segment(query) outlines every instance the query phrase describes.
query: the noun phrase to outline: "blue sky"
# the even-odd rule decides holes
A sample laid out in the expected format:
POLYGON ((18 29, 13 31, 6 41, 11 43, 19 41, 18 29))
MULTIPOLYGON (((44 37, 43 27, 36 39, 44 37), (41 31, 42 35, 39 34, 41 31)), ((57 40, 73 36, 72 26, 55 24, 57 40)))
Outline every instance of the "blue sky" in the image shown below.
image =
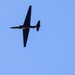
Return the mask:
POLYGON ((75 0, 38 0, 11 0, 13 1, 7 0, 3 0, 1 1, 0 2, 0 75, 75 75, 75 0), (23 24, 25 18, 29 5, 32 5, 32 12, 31 21, 31 25, 36 25, 37 21, 40 20, 41 20, 41 27, 39 32, 36 31, 36 29, 31 29, 30 32, 26 48, 23 47, 23 39, 22 30, 11 30, 9 27, 23 24))

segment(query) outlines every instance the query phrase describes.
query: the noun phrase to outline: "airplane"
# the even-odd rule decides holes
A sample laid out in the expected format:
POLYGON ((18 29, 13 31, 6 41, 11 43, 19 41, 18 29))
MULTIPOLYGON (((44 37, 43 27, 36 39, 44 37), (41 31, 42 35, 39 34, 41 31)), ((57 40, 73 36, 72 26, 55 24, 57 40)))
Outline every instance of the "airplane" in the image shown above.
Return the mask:
POLYGON ((30 25, 31 17, 31 12, 32 6, 30 5, 28 9, 26 17, 23 25, 11 27, 9 28, 14 29, 22 29, 23 31, 23 43, 25 48, 26 46, 28 37, 30 29, 31 28, 36 28, 37 31, 39 31, 40 25, 40 21, 39 19, 36 25, 37 26, 32 26, 30 25))

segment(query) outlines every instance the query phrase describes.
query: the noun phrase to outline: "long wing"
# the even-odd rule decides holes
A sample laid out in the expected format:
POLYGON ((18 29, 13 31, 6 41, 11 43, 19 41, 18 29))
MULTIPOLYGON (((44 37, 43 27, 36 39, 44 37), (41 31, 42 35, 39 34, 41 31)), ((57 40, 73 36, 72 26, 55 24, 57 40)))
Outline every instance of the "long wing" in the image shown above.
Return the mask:
MULTIPOLYGON (((31 14, 31 7, 30 5, 27 13, 26 18, 24 22, 23 26, 28 27, 30 26, 31 14)), ((29 31, 31 29, 23 29, 23 37, 24 47, 26 47, 28 37, 29 31)))
POLYGON ((31 7, 33 6, 29 6, 29 7, 25 20, 23 26, 28 27, 30 26, 31 16, 31 7))
POLYGON ((29 31, 29 29, 23 29, 23 39, 24 47, 26 47, 28 37, 29 31))

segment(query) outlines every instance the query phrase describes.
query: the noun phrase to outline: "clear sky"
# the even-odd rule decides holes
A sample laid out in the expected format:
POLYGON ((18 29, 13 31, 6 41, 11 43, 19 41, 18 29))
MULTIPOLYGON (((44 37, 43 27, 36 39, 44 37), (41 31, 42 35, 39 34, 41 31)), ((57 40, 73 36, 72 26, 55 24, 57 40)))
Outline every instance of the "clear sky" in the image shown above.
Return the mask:
POLYGON ((0 3, 0 75, 75 75, 75 0, 1 0, 0 3), (29 35, 29 36, 26 49, 23 46, 23 39, 22 30, 11 30, 10 28, 11 26, 15 26, 23 24, 25 18, 29 5, 32 5, 32 12, 31 21, 31 25, 36 25, 37 21, 40 20, 41 20, 41 27, 39 32, 36 31, 36 29, 31 29, 29 35))

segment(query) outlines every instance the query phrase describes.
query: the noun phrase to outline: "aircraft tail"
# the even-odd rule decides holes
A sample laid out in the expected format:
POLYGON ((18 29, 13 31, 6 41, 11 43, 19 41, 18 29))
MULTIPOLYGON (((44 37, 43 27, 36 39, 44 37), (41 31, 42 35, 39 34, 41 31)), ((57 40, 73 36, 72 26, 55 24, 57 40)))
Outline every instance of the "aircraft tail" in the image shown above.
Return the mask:
POLYGON ((40 25, 40 20, 39 20, 36 25, 36 30, 39 31, 40 25))

